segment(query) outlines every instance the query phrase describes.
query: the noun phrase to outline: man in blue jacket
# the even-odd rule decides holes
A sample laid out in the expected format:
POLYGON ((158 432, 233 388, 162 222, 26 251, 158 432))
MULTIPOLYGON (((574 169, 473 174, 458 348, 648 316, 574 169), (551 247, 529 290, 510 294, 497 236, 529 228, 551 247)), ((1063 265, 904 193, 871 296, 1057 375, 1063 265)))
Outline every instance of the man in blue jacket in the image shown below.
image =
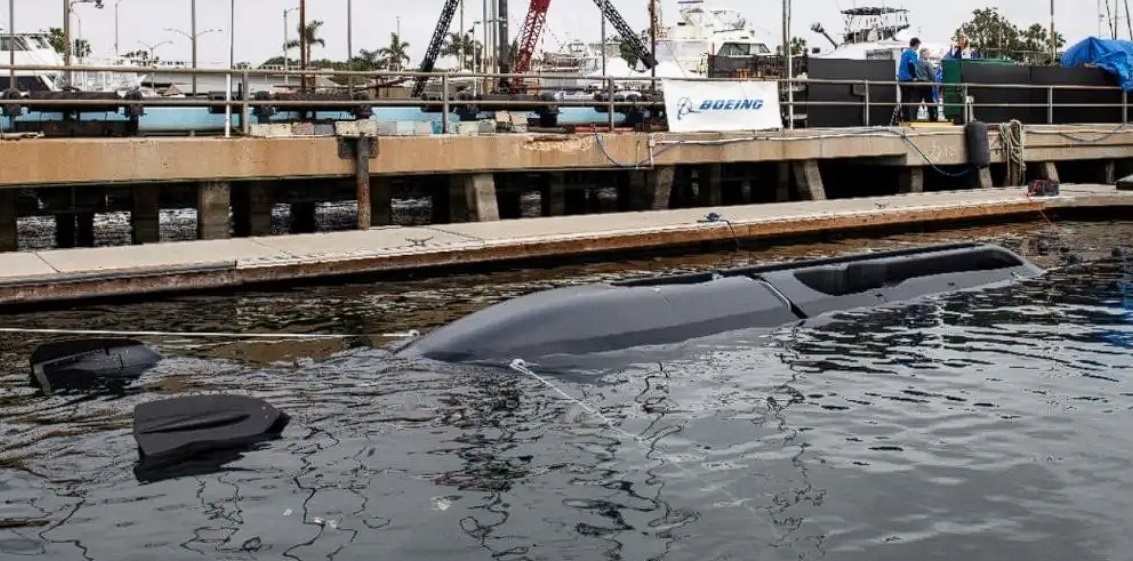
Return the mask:
POLYGON ((921 41, 917 38, 912 38, 908 48, 902 52, 898 69, 898 77, 902 120, 907 122, 915 121, 918 112, 920 99, 916 79, 919 62, 918 51, 921 41))

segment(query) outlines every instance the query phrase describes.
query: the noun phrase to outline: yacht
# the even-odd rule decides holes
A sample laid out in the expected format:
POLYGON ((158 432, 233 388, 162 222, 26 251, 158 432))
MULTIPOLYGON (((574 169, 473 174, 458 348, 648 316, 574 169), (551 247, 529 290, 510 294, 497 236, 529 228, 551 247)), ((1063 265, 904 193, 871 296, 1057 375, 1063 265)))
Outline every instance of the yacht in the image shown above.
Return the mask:
MULTIPOLYGON (((43 66, 63 66, 63 59, 51 46, 48 35, 44 33, 19 33, 11 34, 5 30, 0 30, 0 63, 9 64, 14 56, 14 63, 18 66, 38 65, 43 66)), ((15 75, 15 89, 25 92, 32 91, 52 91, 57 90, 62 77, 57 71, 46 71, 16 70, 15 75)), ((10 71, 2 71, 0 75, 0 91, 13 89, 10 71)))
MULTIPOLYGON (((825 37, 833 48, 826 51, 817 48, 808 56, 815 58, 860 60, 891 60, 894 66, 894 80, 902 52, 909 47, 909 42, 914 36, 910 29, 907 9, 877 6, 849 8, 841 11, 844 19, 844 29, 840 41, 834 39, 820 23, 813 24, 810 30, 825 37)), ((934 62, 939 70, 941 61, 950 48, 950 44, 929 42, 922 39, 921 49, 928 49, 928 59, 934 62)), ((938 120, 945 121, 942 98, 938 103, 938 120)), ((918 120, 927 119, 927 110, 922 106, 918 111, 918 120)))
POLYGON ((665 28, 657 39, 656 57, 658 61, 657 73, 658 77, 706 77, 709 73, 709 57, 772 57, 775 53, 769 46, 772 33, 750 25, 742 14, 735 10, 717 8, 706 5, 703 0, 684 0, 679 3, 679 18, 675 25, 665 28))
MULTIPOLYGON (((678 3, 679 17, 674 25, 663 27, 658 34, 655 56, 657 60, 656 74, 657 78, 708 77, 709 63, 711 56, 743 58, 775 56, 768 40, 770 33, 751 26, 738 11, 707 6, 704 0, 683 0, 678 3)), ((537 70, 541 73, 571 73, 594 77, 602 75, 602 58, 604 52, 606 59, 606 75, 618 77, 648 77, 654 74, 639 64, 632 68, 621 56, 619 45, 620 41, 615 37, 603 44, 599 42, 570 41, 559 52, 544 52, 537 70)), ((544 80, 545 87, 569 87, 581 89, 601 87, 599 81, 582 79, 578 81, 544 80)))
MULTIPOLYGON (((64 66, 64 57, 51 46, 49 34, 42 32, 10 34, 0 29, 0 61, 6 64, 14 57, 16 66, 64 66)), ((120 72, 99 72, 73 71, 71 77, 71 85, 77 89, 87 91, 112 91, 120 93, 142 86, 140 76, 129 68, 120 72)), ((40 91, 60 91, 67 85, 65 72, 49 70, 17 70, 15 88, 21 92, 40 91)), ((74 58, 75 65, 96 66, 120 66, 123 62, 101 57, 74 58)), ((0 72, 0 90, 11 89, 10 72, 0 72)))
MULTIPOLYGON (((909 42, 914 36, 910 29, 907 9, 884 7, 859 7, 842 10, 844 30, 840 41, 833 38, 819 22, 811 26, 812 31, 821 35, 830 43, 832 48, 828 50, 817 49, 808 56, 815 58, 849 59, 854 60, 899 60, 903 50, 908 48, 909 42)), ((930 58, 938 60, 946 54, 950 44, 927 42, 922 38, 921 48, 929 50, 930 58)))

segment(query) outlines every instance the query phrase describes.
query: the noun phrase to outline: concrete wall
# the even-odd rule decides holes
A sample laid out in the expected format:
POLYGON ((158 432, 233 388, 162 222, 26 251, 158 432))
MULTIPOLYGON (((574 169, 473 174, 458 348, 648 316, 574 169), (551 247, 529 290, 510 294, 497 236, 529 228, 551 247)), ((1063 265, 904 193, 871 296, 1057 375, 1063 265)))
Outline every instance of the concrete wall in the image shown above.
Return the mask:
MULTIPOLYGON (((903 137, 896 129, 809 129, 757 135, 645 133, 600 134, 380 137, 369 167, 373 175, 437 174, 509 171, 608 169, 639 166, 867 158, 880 165, 914 166, 963 164, 967 161, 962 129, 952 127, 943 129, 905 130, 903 137)), ((288 138, 162 138, 28 139, 0 142, 0 186, 22 186, 349 177, 355 173, 354 162, 340 156, 340 140, 333 137, 296 137, 288 138)), ((1027 126, 1025 158, 1031 162, 1133 158, 1133 130, 1118 130, 1110 125, 1027 126)), ((1004 161, 993 127, 990 137, 993 164, 1004 161)))

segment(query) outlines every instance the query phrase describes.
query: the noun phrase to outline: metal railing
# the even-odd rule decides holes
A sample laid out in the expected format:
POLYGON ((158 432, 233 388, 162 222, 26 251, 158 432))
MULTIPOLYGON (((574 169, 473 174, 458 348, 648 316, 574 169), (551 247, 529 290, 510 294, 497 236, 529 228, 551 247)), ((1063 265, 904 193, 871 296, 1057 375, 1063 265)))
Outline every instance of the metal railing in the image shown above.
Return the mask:
MULTIPOLYGON (((12 75, 16 72, 123 72, 126 67, 132 73, 160 72, 164 74, 223 76, 245 94, 236 99, 232 88, 227 88, 224 99, 197 98, 149 97, 138 99, 0 99, 0 105, 15 104, 30 108, 41 106, 104 107, 110 101, 116 106, 176 107, 225 107, 226 113, 234 115, 238 106, 243 134, 249 134, 249 111, 255 107, 268 106, 284 110, 291 108, 317 111, 321 107, 339 110, 344 107, 358 108, 393 107, 441 108, 442 134, 450 132, 449 122, 455 106, 489 103, 495 107, 557 107, 606 108, 610 130, 614 129, 614 116, 618 108, 664 108, 660 97, 649 100, 617 100, 615 96, 654 93, 652 85, 664 81, 662 77, 639 76, 629 77, 570 74, 521 74, 470 72, 379 71, 240 69, 25 65, 0 64, 0 75, 12 75), (352 85, 354 92, 394 87, 388 83, 420 78, 436 79, 440 87, 440 99, 418 98, 389 99, 381 98, 318 100, 252 99, 248 88, 252 78, 266 76, 299 78, 326 77, 371 80, 390 79, 365 86, 352 85), (454 80, 491 80, 493 84, 503 78, 527 82, 553 80, 604 84, 601 89, 557 86, 553 88, 527 87, 528 91, 551 90, 557 92, 579 91, 605 94, 606 99, 550 99, 467 101, 452 98, 454 80), (646 84, 649 88, 635 89, 625 84, 646 84)), ((962 108, 964 122, 970 120, 975 108, 1047 108, 1047 123, 1053 123, 1055 108, 1121 108, 1121 123, 1129 122, 1129 94, 1115 86, 964 83, 934 83, 920 85, 959 92, 960 102, 944 102, 933 104, 937 108, 962 108), (982 103, 969 96, 972 89, 992 90, 1017 89, 1046 91, 1046 100, 1041 103, 982 103), (1055 103, 1055 91, 1103 91, 1121 93, 1121 103, 1055 103)), ((871 88, 907 85, 896 81, 813 79, 804 77, 789 79, 764 78, 758 81, 777 82, 780 88, 817 85, 862 86, 859 101, 779 100, 787 115, 787 128, 793 128, 796 107, 856 107, 862 110, 864 126, 871 122, 871 109, 878 107, 894 110, 896 102, 871 100, 871 88)), ((682 77, 681 80, 700 82, 728 82, 753 80, 732 78, 682 77)), ((225 122, 225 136, 232 134, 232 124, 230 116, 225 122)))

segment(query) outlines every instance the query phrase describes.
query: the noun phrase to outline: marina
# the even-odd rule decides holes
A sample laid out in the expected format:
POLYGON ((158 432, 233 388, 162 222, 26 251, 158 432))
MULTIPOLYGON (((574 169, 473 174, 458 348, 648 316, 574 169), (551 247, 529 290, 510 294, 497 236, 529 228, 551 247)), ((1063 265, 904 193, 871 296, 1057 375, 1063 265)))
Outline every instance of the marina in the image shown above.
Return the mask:
POLYGON ((1109 559, 1127 551, 1133 394, 1125 381, 1133 363, 1133 128, 1129 124, 1133 36, 1121 40, 1121 7, 1090 36, 1041 9, 1003 15, 997 8, 782 2, 737 9, 704 1, 438 0, 404 6, 296 0, 62 0, 62 17, 29 0, 10 0, 0 35, 0 311, 0 556, 67 561, 239 559, 373 561, 582 559, 695 561, 729 559, 1109 559))

